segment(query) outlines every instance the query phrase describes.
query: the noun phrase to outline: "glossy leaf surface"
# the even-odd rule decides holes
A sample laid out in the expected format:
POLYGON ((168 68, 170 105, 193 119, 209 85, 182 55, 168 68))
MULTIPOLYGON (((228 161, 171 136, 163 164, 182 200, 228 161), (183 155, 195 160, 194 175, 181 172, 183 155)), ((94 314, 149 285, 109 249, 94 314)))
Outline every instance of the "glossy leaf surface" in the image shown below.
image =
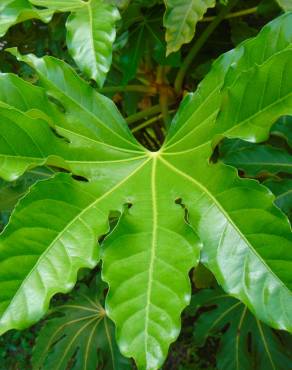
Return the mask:
POLYGON ((76 176, 60 174, 47 181, 38 183, 18 205, 9 224, 1 236, 0 265, 2 287, 0 333, 12 328, 22 328, 32 323, 45 313, 50 297, 58 291, 68 291, 75 281, 77 270, 82 267, 94 266, 101 256, 103 267, 102 276, 109 286, 105 310, 116 325, 118 344, 123 355, 134 358, 139 369, 156 369, 162 366, 170 345, 179 335, 181 312, 190 300, 189 270, 201 260, 209 268, 226 291, 238 298, 264 322, 276 328, 292 331, 292 284, 292 233, 287 219, 273 203, 274 199, 270 191, 253 180, 240 180, 235 169, 220 163, 210 163, 214 145, 225 136, 260 142, 268 137, 270 128, 276 119, 291 112, 291 72, 292 14, 286 14, 265 27, 258 36, 221 57, 195 93, 186 98, 174 119, 165 143, 158 152, 149 152, 137 142, 112 102, 101 95, 78 77, 74 71, 63 62, 50 57, 40 59, 31 55, 23 56, 11 51, 35 69, 39 77, 40 88, 25 85, 33 94, 45 98, 44 91, 64 108, 59 110, 51 103, 43 108, 37 98, 22 105, 4 96, 0 109, 2 121, 0 154, 4 161, 6 179, 15 178, 27 169, 45 163, 60 167, 76 176), (99 249, 96 244, 109 231, 108 218, 111 211, 120 212, 119 221, 99 249), (243 99, 249 90, 255 102, 244 106, 243 99), (264 94, 255 96, 252 84, 256 81, 264 94), (13 261, 25 260, 17 271, 13 261), (20 138, 15 141, 15 128, 19 127, 20 138), (276 42, 272 42, 276 31, 280 34, 276 42), (47 113, 48 108, 53 110, 52 116, 47 113))
POLYGON ((67 43, 70 53, 77 64, 86 76, 97 81, 98 85, 102 86, 106 75, 110 68, 112 57, 112 48, 116 35, 115 24, 119 17, 118 9, 114 6, 103 0, 92 0, 76 12, 72 13, 67 22, 67 43))
POLYGON ((194 36, 197 22, 201 19, 209 7, 215 7, 215 0, 165 0, 166 8, 166 12, 164 18, 164 25, 166 28, 167 55, 180 49, 182 45, 191 41, 194 36))

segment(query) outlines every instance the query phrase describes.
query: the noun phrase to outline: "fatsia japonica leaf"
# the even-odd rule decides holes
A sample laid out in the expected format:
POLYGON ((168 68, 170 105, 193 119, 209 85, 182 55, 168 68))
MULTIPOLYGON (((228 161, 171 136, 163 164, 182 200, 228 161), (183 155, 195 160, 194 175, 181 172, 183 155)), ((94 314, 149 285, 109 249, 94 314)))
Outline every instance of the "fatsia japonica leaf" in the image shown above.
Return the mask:
POLYGON ((234 139, 230 140, 226 141, 220 146, 220 150, 223 162, 244 171, 247 176, 255 176, 263 174, 276 174, 281 172, 285 173, 292 174, 292 157, 286 150, 267 145, 258 145, 234 139))
POLYGON ((8 29, 12 26, 18 23, 31 19, 39 19, 45 22, 49 22, 53 14, 52 10, 46 9, 38 9, 32 6, 29 0, 1 0, 0 7, 0 37, 4 36, 8 29))
POLYGON ((164 17, 164 25, 166 29, 167 55, 180 49, 182 45, 191 41, 194 36, 197 23, 203 16, 209 7, 215 7, 215 0, 165 0, 166 10, 164 17))
MULTIPOLYGON (((105 249, 104 260, 104 275, 110 278, 127 254, 133 262, 132 268, 125 268, 123 275, 124 282, 123 287, 119 285, 119 292, 116 296, 111 294, 107 305, 112 317, 117 319, 122 315, 127 315, 128 319, 120 322, 119 337, 122 349, 128 356, 133 355, 141 366, 146 363, 159 364, 167 354, 168 344, 176 338, 179 332, 179 314, 190 298, 190 286, 187 273, 198 260, 199 248, 196 236, 184 220, 184 211, 181 206, 175 203, 176 197, 171 195, 171 190, 165 201, 157 202, 168 183, 167 176, 156 178, 158 164, 153 154, 147 152, 135 142, 110 101, 96 93, 78 78, 71 68, 53 58, 37 59, 30 57, 37 65, 41 83, 47 87, 50 95, 61 99, 66 112, 62 120, 56 122, 67 128, 56 126, 56 130, 69 139, 70 143, 54 136, 53 132, 46 127, 40 136, 49 138, 49 142, 44 145, 45 149, 53 152, 58 151, 59 146, 70 154, 76 153, 75 158, 65 160, 74 173, 83 175, 92 180, 88 183, 80 183, 71 179, 66 175, 59 175, 47 182, 37 184, 34 191, 43 193, 45 203, 36 201, 34 197, 27 196, 25 201, 20 202, 11 220, 11 228, 16 221, 18 209, 22 214, 22 225, 26 225, 24 212, 37 214, 39 219, 46 218, 55 232, 50 240, 40 235, 35 253, 43 263, 35 267, 35 260, 30 260, 24 270, 18 272, 23 284, 15 284, 14 289, 6 289, 6 303, 3 307, 1 331, 5 331, 9 327, 21 328, 38 319, 46 310, 46 303, 58 285, 63 292, 70 286, 71 276, 67 278, 62 273, 62 286, 58 280, 60 275, 57 270, 48 282, 42 277, 56 261, 49 262, 45 256, 61 248, 64 254, 73 252, 80 240, 87 236, 80 234, 78 240, 75 233, 76 227, 79 233, 84 229, 96 240, 106 232, 107 218, 110 210, 121 210, 122 204, 131 203, 135 198, 135 206, 125 214, 119 224, 121 228, 129 229, 126 236, 115 238, 115 245, 105 249), (70 203, 76 213, 71 214, 72 220, 63 220, 57 231, 54 218, 50 216, 50 199, 46 194, 46 187, 58 189, 56 195, 63 199, 61 183, 70 188, 68 181, 73 187, 73 193, 68 189, 66 196, 85 201, 92 191, 96 194, 91 205, 86 205, 83 210, 70 203), (45 284, 46 288, 34 293, 34 303, 29 303, 29 294, 25 293, 32 282, 24 283, 28 276, 36 284, 45 284), (120 239, 124 256, 115 256, 116 263, 109 263, 113 257, 111 251, 115 251, 120 239), (20 305, 31 309, 16 316, 14 304, 20 305), (132 299, 134 279, 140 288, 136 300, 132 299), (139 328, 132 325, 137 321, 130 316, 133 311, 140 315, 139 328), (171 280, 174 272, 178 275, 177 283, 168 287, 166 282, 171 280), (160 304, 162 299, 173 302, 173 306, 165 307, 160 304), (118 296, 126 294, 128 310, 124 308, 125 301, 118 296), (137 184, 145 184, 145 178, 149 184, 137 191, 137 184), (158 214, 168 215, 166 220, 158 220, 158 214), (137 340, 137 350, 129 345, 133 340, 137 340), (180 245, 179 254, 172 253, 176 245, 180 245), (102 127, 105 117, 108 126, 102 127), (87 100, 82 99, 82 93, 87 95, 87 100), (58 69, 64 78, 56 74, 58 69), (111 300, 114 300, 120 304, 111 304, 111 300), (143 215, 137 219, 136 212, 143 215), (81 154, 85 150, 87 159, 81 154), (85 219, 87 212, 92 215, 85 219), (93 216, 98 211, 102 214, 93 216), (173 261, 168 259, 173 254, 173 261), (158 325, 162 325, 158 333, 158 325), (133 248, 138 249, 133 254, 133 248), (159 332, 163 329, 163 335, 159 332)), ((27 140, 29 145, 23 145, 27 156, 35 158, 33 142, 38 134, 36 127, 45 125, 46 121, 33 119, 26 113, 22 113, 11 106, 13 99, 9 102, 6 97, 5 104, 10 106, 3 109, 26 118, 28 122, 26 127, 27 137, 22 139, 22 145, 27 140)), ((88 261, 92 253, 89 242, 84 239, 86 256, 77 260, 70 270, 75 271, 79 267, 88 266, 98 260, 93 257, 88 261)), ((56 254, 60 272, 68 264, 68 259, 63 260, 56 254)), ((7 148, 2 155, 16 157, 20 153, 7 148)), ((28 232, 27 238, 22 238, 23 244, 29 243, 33 230, 23 226, 28 232)), ((65 205, 61 203, 59 209, 54 201, 51 208, 58 214, 65 205)), ((3 240, 1 244, 5 250, 8 243, 3 240)), ((35 105, 38 99, 34 99, 33 108, 36 115, 35 105)), ((8 236, 8 227, 2 237, 8 236)), ((30 86, 34 93, 36 87, 30 86)), ((22 109, 28 111, 25 104, 22 109)), ((106 244, 110 245, 110 238, 106 244)), ((20 250, 25 247, 19 245, 20 250)))
POLYGON ((112 49, 116 34, 115 24, 119 17, 119 12, 117 8, 104 0, 92 0, 87 2, 85 6, 70 15, 66 24, 67 30, 67 43, 70 53, 77 64, 86 76, 97 81, 99 87, 103 85, 107 73, 110 67, 112 59, 112 49))
POLYGON ((198 309, 203 307, 208 310, 200 314, 194 327, 193 334, 195 342, 198 346, 203 346, 209 336, 213 336, 220 335, 220 342, 218 351, 216 354, 216 367, 219 370, 244 370, 248 369, 253 370, 282 370, 291 369, 291 365, 292 359, 291 355, 285 346, 284 337, 281 337, 281 333, 277 333, 267 326, 262 323, 254 316, 249 311, 246 306, 237 300, 225 294, 219 289, 215 290, 203 290, 193 296, 188 311, 194 315, 198 309))
POLYGON ((139 369, 159 369, 167 355, 169 344, 177 338, 180 328, 180 314, 191 298, 188 271, 198 263, 201 250, 201 260, 213 273, 225 290, 241 300, 264 322, 276 328, 292 331, 292 275, 292 234, 287 218, 273 203, 274 199, 270 191, 253 180, 240 180, 235 169, 220 163, 210 164, 213 147, 223 136, 258 141, 266 139, 271 126, 277 118, 292 111, 291 90, 292 14, 286 14, 265 27, 258 36, 221 57, 196 92, 184 101, 175 118, 164 145, 158 152, 149 152, 136 141, 113 103, 101 95, 78 77, 74 71, 63 62, 50 57, 38 58, 31 55, 21 56, 14 51, 19 59, 30 64, 38 74, 40 87, 28 86, 35 96, 49 94, 50 110, 54 103, 63 106, 48 119, 48 110, 35 100, 21 105, 6 97, 0 107, 2 117, 0 137, 5 144, 0 146, 0 153, 6 167, 3 175, 14 178, 26 169, 45 163, 60 167, 87 180, 66 174, 59 174, 49 180, 37 183, 18 205, 1 237, 0 246, 0 292, 0 332, 15 328, 22 328, 36 321, 45 313, 50 297, 58 291, 65 292, 73 286, 78 268, 94 266, 102 258, 102 277, 110 285, 106 301, 106 312, 116 325, 117 342, 123 355, 134 358, 139 369), (108 217, 112 210, 120 213, 119 221, 109 235, 108 217), (248 98, 248 106, 242 100, 249 90, 256 104, 248 98), (263 88, 263 94, 254 95, 254 83, 263 88), (96 243, 102 236, 104 241, 100 249, 96 243), (16 141, 15 130, 18 126, 20 134, 16 141), (238 112, 238 100, 242 108, 238 112), (21 267, 15 270, 15 263, 21 267))
POLYGON ((112 322, 107 318, 105 310, 102 304, 103 298, 102 282, 99 280, 90 288, 82 285, 69 301, 60 306, 55 307, 52 311, 52 315, 47 319, 38 336, 33 353, 33 368, 47 370, 54 369, 63 370, 67 370, 69 365, 71 370, 93 370, 100 368, 107 370, 125 370, 131 368, 129 362, 120 355, 115 339, 114 332, 114 328, 112 322))

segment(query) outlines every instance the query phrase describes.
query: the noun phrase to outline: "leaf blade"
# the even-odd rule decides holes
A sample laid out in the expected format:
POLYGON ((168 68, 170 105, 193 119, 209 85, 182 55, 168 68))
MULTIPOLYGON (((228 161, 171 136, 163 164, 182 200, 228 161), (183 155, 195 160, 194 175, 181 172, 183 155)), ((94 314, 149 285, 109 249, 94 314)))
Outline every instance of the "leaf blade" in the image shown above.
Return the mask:
POLYGON ((106 3, 102 0, 92 0, 82 8, 76 12, 71 14, 66 24, 67 31, 67 44, 71 55, 77 64, 86 76, 96 81, 100 87, 102 87, 108 71, 109 71, 112 59, 112 49, 116 34, 115 27, 116 21, 120 18, 118 10, 115 6, 106 3))
POLYGON ((164 26, 166 29, 167 55, 180 49, 182 45, 191 41, 194 36, 197 22, 201 19, 209 7, 215 7, 215 0, 182 0, 176 1, 170 0, 166 0, 166 11, 164 17, 164 26))

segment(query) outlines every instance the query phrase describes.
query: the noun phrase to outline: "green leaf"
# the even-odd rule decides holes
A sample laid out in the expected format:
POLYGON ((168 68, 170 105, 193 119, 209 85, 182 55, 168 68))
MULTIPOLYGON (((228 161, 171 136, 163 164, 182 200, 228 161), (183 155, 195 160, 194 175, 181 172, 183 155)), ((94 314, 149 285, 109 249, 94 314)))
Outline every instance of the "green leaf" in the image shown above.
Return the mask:
POLYGON ((255 176, 263 174, 276 174, 281 172, 285 173, 292 174, 292 157, 286 150, 266 145, 258 145, 244 142, 244 141, 231 139, 226 141, 220 146, 220 150, 223 162, 244 171, 247 176, 255 176))
POLYGON ((31 190, 25 198, 21 200, 13 213, 9 224, 1 236, 0 245, 0 262, 2 279, 0 285, 0 334, 12 328, 22 329, 32 324, 41 318, 47 311, 50 299, 56 292, 67 292, 73 288, 78 270, 85 267, 92 268, 96 265, 99 259, 99 253, 96 243, 96 235, 103 235, 108 229, 107 217, 100 211, 95 211, 89 206, 92 202, 93 197, 85 184, 72 180, 69 175, 60 174, 49 180, 37 183, 31 190), (86 248, 80 249, 79 239, 86 243, 86 248), (96 216, 98 219, 98 223, 93 222, 96 216))
POLYGON ((30 186, 36 182, 36 181, 45 179, 51 176, 54 172, 50 169, 40 167, 42 168, 37 168, 28 172, 21 178, 13 182, 6 182, 0 179, 0 212, 11 212, 13 208, 17 203, 22 196, 24 196, 30 186))
POLYGON ((196 322, 193 333, 196 344, 200 346, 204 345, 207 337, 220 335, 220 342, 219 349, 216 356, 218 370, 244 370, 248 369, 253 370, 272 370, 276 369, 283 370, 290 369, 292 359, 291 354, 285 345, 284 338, 280 333, 276 333, 270 328, 260 322, 257 318, 252 315, 242 303, 233 298, 228 296, 220 290, 203 290, 196 294, 192 298, 191 305, 188 311, 194 315, 198 308, 204 307, 207 311, 200 314, 196 322))
POLYGON ((290 179, 277 180, 269 179, 264 182, 265 187, 266 186, 276 195, 275 204, 286 213, 288 217, 292 220, 292 180, 290 179))
POLYGON ((145 44, 144 46, 143 41, 146 32, 144 23, 136 28, 130 35, 128 45, 123 49, 122 54, 120 59, 120 63, 123 74, 123 84, 127 84, 130 81, 135 78, 139 64, 143 55, 145 52, 145 44))
POLYGON ((283 116, 285 117, 281 117, 273 126, 271 130, 271 134, 278 136, 285 139, 291 148, 292 146, 292 129, 291 131, 292 123, 292 116, 283 116))
POLYGON ((84 6, 87 6, 86 1, 80 0, 27 0, 32 4, 38 6, 45 7, 52 10, 56 11, 65 12, 69 12, 73 11, 78 10, 84 6))
POLYGON ((292 1, 290 0, 276 0, 279 5, 283 10, 287 11, 291 11, 292 9, 292 1))
POLYGON ((164 25, 166 29, 167 55, 180 49, 182 45, 191 41, 194 36, 197 22, 201 19, 209 7, 215 7, 215 0, 165 0, 166 10, 164 18, 164 25))
POLYGON ((43 9, 38 9, 32 6, 28 0, 2 0, 0 6, 0 37, 4 36, 10 27, 18 23, 20 23, 26 20, 33 19, 39 19, 42 21, 47 23, 51 20, 53 13, 51 10, 43 9))
POLYGON ((130 369, 130 363, 120 355, 114 336, 114 326, 107 317, 102 302, 102 295, 103 291, 100 287, 100 281, 98 281, 98 289, 90 288, 83 286, 74 294, 72 299, 52 310, 52 317, 49 317, 45 324, 38 335, 36 345, 33 352, 33 368, 66 370, 70 365, 70 369, 78 369, 94 370, 98 368, 110 370, 123 370, 130 369))
MULTIPOLYGON (((4 154, 14 158, 8 169, 11 174, 21 161, 21 153, 25 150, 30 156, 29 168, 36 165, 32 157, 47 162, 52 159, 62 168, 72 173, 73 178, 68 174, 60 174, 51 180, 38 183, 27 197, 22 199, 2 235, 0 245, 0 274, 2 287, 0 328, 2 333, 11 328, 21 328, 35 322, 46 310, 50 297, 58 291, 67 291, 75 281, 79 267, 92 266, 99 260, 97 240, 104 240, 101 247, 102 277, 110 285, 106 301, 106 312, 116 325, 117 339, 122 354, 134 358, 139 369, 156 369, 162 366, 170 345, 179 334, 181 312, 189 302, 191 289, 188 274, 191 268, 197 265, 201 251, 201 260, 213 274, 226 291, 244 302, 257 317, 275 328, 292 331, 292 297, 291 293, 292 243, 291 228, 287 218, 273 203, 274 198, 269 190, 254 180, 240 179, 236 170, 221 163, 210 163, 214 145, 225 136, 260 141, 267 137, 272 123, 290 109, 291 78, 290 74, 292 32, 291 27, 292 14, 286 14, 264 28, 260 35, 219 59, 196 93, 184 101, 171 127, 164 145, 158 152, 147 151, 134 139, 125 122, 112 102, 99 94, 77 76, 75 72, 63 62, 50 57, 17 56, 37 70, 41 86, 55 103, 63 108, 59 112, 62 119, 52 122, 46 118, 46 106, 42 118, 32 118, 30 111, 22 112, 11 103, 0 103, 0 113, 9 118, 1 121, 0 137, 13 145, 13 150, 6 144, 4 154), (247 88, 256 101, 258 108, 249 100, 235 117, 236 103, 247 88), (108 235, 108 218, 112 211, 120 213, 118 223, 108 235), (266 84, 263 94, 254 95, 255 88, 253 83, 266 84), (15 125, 24 129, 19 138, 11 129, 15 125), (38 140, 44 155, 35 157, 38 140), (21 267, 16 270, 14 261, 21 267), (279 37, 274 37, 277 30, 279 37)), ((37 115, 43 109, 39 105, 37 115)))
MULTIPOLYGON (((233 115, 228 117, 226 113, 226 108, 236 110, 238 106, 233 98, 233 105, 229 104, 231 95, 230 91, 233 83, 243 90, 247 83, 253 84, 253 80, 248 74, 255 74, 258 79, 263 75, 262 68, 267 69, 265 62, 270 66, 273 54, 276 59, 279 52, 279 59, 286 60, 289 64, 289 51, 292 41, 291 26, 291 13, 287 13, 266 25, 261 31, 257 37, 246 41, 231 51, 222 55, 214 64, 212 69, 200 85, 195 93, 187 95, 180 107, 170 129, 167 139, 169 146, 174 140, 173 149, 178 150, 190 149, 194 144, 201 145, 212 139, 214 145, 221 139, 220 135, 214 138, 215 134, 224 132, 227 128, 221 124, 215 125, 219 111, 223 108, 225 114, 220 116, 221 122, 224 116, 226 120, 225 125, 232 125, 237 117, 233 115), (275 34, 279 35, 278 42, 273 42, 275 34), (267 46, 263 53, 263 45, 267 46)), ((242 115, 247 115, 252 109, 256 109, 252 98, 256 92, 253 88, 249 97, 249 104, 244 104, 242 108, 242 115)), ((269 128, 277 119, 273 117, 268 117, 269 124, 262 132, 261 140, 267 139, 269 134, 269 128)), ((277 70, 277 60, 274 59, 273 67, 279 75, 281 71, 281 64, 277 70)), ((253 133, 251 125, 247 120, 243 123, 249 132, 253 133)), ((275 79, 275 84, 281 84, 282 78, 275 79)), ((240 93, 234 87, 232 95, 240 93)), ((258 94, 257 101, 264 94, 258 94)), ((277 98, 275 89, 273 98, 277 98)), ((277 104, 281 106, 281 99, 277 104)), ((284 107, 289 109, 289 104, 284 107)), ((239 135, 243 139, 247 137, 239 135)), ((254 141, 255 137, 249 138, 254 141)), ((257 131, 259 134, 260 127, 257 131)))
POLYGON ((226 136, 231 137, 237 137, 255 142, 257 140, 263 141, 267 138, 268 130, 277 119, 283 115, 292 114, 292 82, 289 76, 289 72, 292 68, 292 49, 288 49, 279 52, 260 65, 257 65, 242 73, 226 91, 224 95, 220 114, 213 134, 222 133, 226 136), (259 95, 256 90, 251 89, 253 83, 262 92, 259 95), (269 122, 268 126, 266 121, 269 122))
POLYGON ((70 15, 66 24, 67 30, 67 43, 70 53, 77 64, 86 76, 97 81, 100 88, 103 84, 110 67, 112 59, 112 48, 116 35, 115 24, 119 17, 119 13, 117 8, 103 0, 90 0, 86 5, 70 15))
POLYGON ((231 39, 233 43, 235 46, 242 42, 243 41, 251 37, 253 37, 257 34, 257 30, 249 25, 248 23, 242 20, 235 19, 231 19, 229 22, 231 29, 231 39))

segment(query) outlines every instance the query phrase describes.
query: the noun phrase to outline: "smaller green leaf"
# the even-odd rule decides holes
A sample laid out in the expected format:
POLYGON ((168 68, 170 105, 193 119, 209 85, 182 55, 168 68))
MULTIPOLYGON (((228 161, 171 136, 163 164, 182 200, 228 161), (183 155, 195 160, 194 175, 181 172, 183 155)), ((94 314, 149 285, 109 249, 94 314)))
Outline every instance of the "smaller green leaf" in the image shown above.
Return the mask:
POLYGON ((32 6, 28 0, 2 0, 0 6, 0 37, 4 36, 10 27, 18 23, 31 19, 39 19, 44 22, 48 22, 51 20, 53 13, 51 10, 45 9, 38 9, 32 6))
POLYGON ((287 214, 290 219, 291 222, 292 218, 292 179, 290 179, 276 180, 270 179, 264 182, 265 187, 266 186, 273 192, 276 197, 275 203, 281 210, 287 214))
POLYGON ((151 17, 147 22, 145 19, 145 24, 147 31, 147 40, 149 40, 153 49, 153 57, 156 62, 161 65, 168 65, 174 67, 179 67, 181 62, 181 55, 180 51, 179 51, 168 56, 166 56, 166 52, 167 46, 164 35, 164 31, 161 27, 161 21, 159 20, 156 22, 151 21, 151 17))
POLYGON ((180 49, 182 45, 191 41, 194 36, 197 22, 201 19, 209 7, 215 7, 215 0, 166 0, 166 10, 164 18, 164 25, 166 28, 167 55, 180 49))
POLYGON ((102 0, 91 0, 83 7, 76 12, 72 13, 68 20, 66 25, 67 29, 67 44, 70 53, 77 64, 87 77, 95 80, 101 88, 103 84, 107 73, 110 67, 112 59, 112 52, 113 44, 116 36, 115 23, 120 18, 118 10, 115 6, 109 4, 102 0))
POLYGON ((291 148, 292 146, 292 116, 283 116, 285 117, 281 117, 272 128, 271 130, 271 134, 279 136, 285 139, 291 148))
POLYGON ((235 46, 247 39, 253 37, 257 34, 257 29, 253 27, 249 26, 250 25, 246 22, 241 20, 235 19, 236 20, 233 19, 229 21, 231 29, 231 39, 233 43, 235 46))
POLYGON ((105 370, 123 370, 130 369, 129 361, 122 357, 118 349, 114 336, 114 326, 111 321, 107 318, 105 310, 102 304, 102 296, 104 285, 101 281, 97 281, 99 286, 89 288, 82 286, 75 294, 71 300, 58 307, 53 310, 54 316, 48 319, 39 334, 33 354, 33 368, 47 370, 55 369, 60 370, 67 370, 69 366, 71 370, 93 370, 101 368, 105 370))
POLYGON ((29 0, 30 3, 34 5, 39 6, 45 7, 49 9, 58 11, 62 12, 73 11, 82 7, 85 6, 86 2, 82 0, 29 0))
POLYGON ((292 157, 286 150, 266 145, 258 145, 234 139, 236 140, 225 140, 220 147, 220 150, 223 156, 223 162, 244 171, 247 176, 256 176, 260 174, 276 174, 282 172, 292 174, 292 157))
POLYGON ((123 50, 120 61, 120 66, 122 70, 123 74, 123 79, 122 84, 126 84, 135 77, 140 62, 143 55, 145 51, 144 45, 142 41, 143 41, 146 32, 145 25, 140 25, 137 29, 133 31, 129 38, 128 44, 123 50))
POLYGON ((292 1, 290 0, 276 0, 279 6, 285 11, 291 11, 292 9, 292 1))
POLYGON ((193 296, 188 312, 195 314, 199 308, 204 307, 204 311, 200 315, 196 323, 194 330, 194 336, 195 340, 199 346, 203 346, 208 336, 216 336, 220 335, 220 342, 219 349, 216 355, 218 370, 284 370, 291 369, 291 363, 292 359, 291 355, 285 346, 285 341, 280 332, 276 333, 270 328, 262 323, 247 310, 246 306, 234 298, 226 295, 223 291, 219 290, 203 290, 193 296))

